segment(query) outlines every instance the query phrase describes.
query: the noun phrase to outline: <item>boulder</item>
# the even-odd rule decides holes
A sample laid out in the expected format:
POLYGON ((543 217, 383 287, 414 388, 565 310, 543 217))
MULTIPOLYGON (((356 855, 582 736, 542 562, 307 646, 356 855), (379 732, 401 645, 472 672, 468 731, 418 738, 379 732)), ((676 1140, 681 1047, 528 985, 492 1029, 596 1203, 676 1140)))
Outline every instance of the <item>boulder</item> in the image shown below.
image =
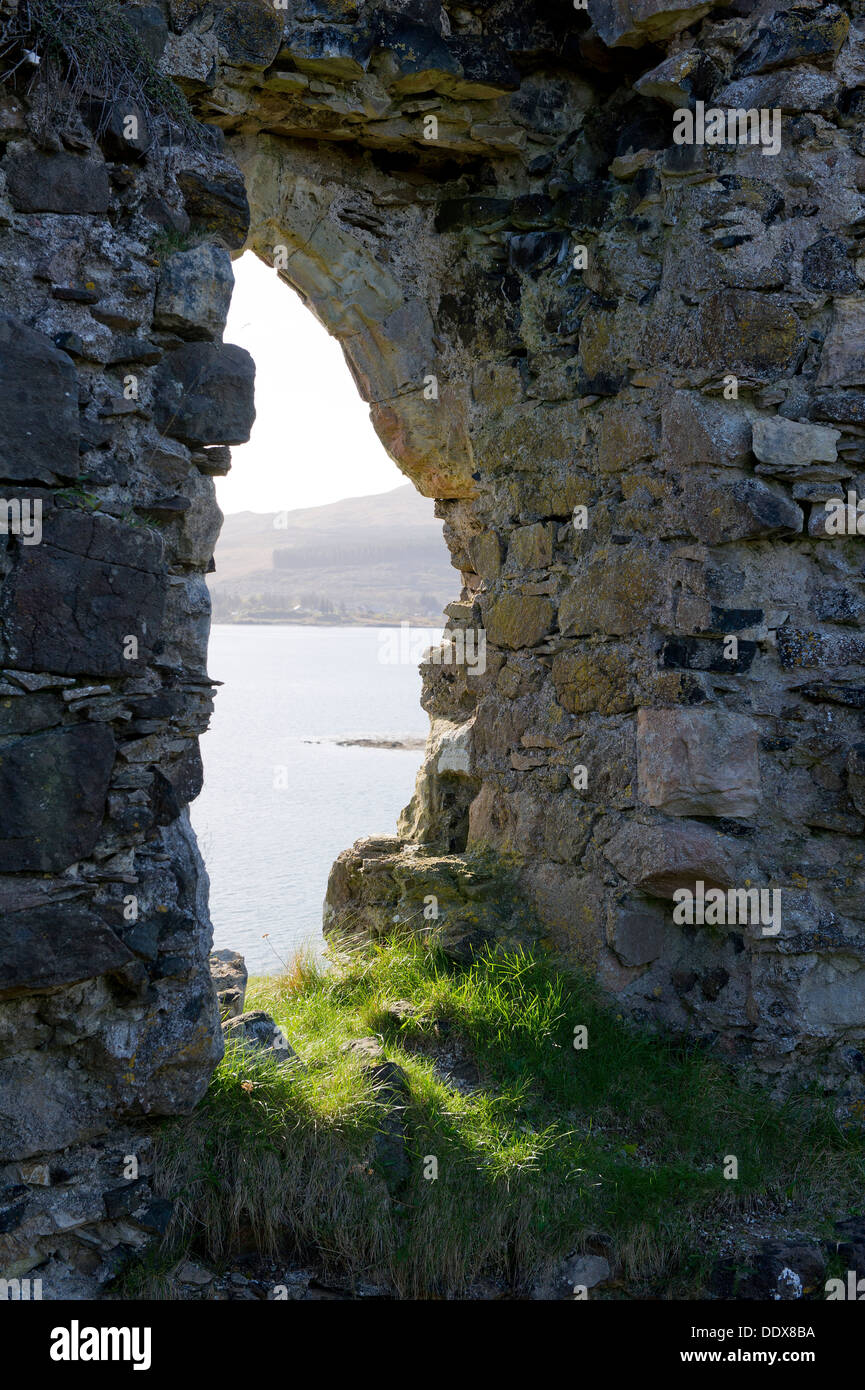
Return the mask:
POLYGON ((283 1062, 299 1062, 297 1055, 280 1029, 269 1014, 260 1010, 254 1010, 241 1013, 224 1021, 222 1027, 223 1034, 226 1042, 235 1042, 252 1055, 260 1053, 273 1056, 283 1062))
POLYGON ((221 1018, 236 1018, 243 1014, 248 974, 244 959, 240 953, 225 949, 210 953, 210 971, 220 1008, 221 1018))

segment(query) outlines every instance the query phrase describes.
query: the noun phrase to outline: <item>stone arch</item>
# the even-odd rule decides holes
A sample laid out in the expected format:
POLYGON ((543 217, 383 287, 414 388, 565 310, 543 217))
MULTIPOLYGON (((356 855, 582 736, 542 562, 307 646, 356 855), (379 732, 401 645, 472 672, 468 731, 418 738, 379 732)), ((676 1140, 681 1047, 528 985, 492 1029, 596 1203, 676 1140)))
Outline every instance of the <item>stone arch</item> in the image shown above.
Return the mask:
MULTIPOLYGON (((424 704, 433 722, 425 767, 399 836, 360 844, 337 861, 328 894, 332 918, 348 905, 370 933, 437 896, 450 948, 463 955, 485 940, 539 939, 589 965, 632 1017, 694 1032, 770 1075, 817 1073, 851 1097, 861 1088, 865 980, 863 702, 865 601, 856 534, 833 539, 826 503, 839 491, 865 492, 862 235, 865 149, 858 126, 865 43, 860 0, 765 21, 764 0, 738 0, 728 9, 682 0, 599 0, 588 8, 504 0, 288 0, 162 0, 128 7, 143 41, 217 135, 212 143, 180 144, 160 163, 123 138, 122 110, 91 126, 77 108, 47 127, 32 91, 13 90, 0 109, 0 269, 6 302, 0 326, 0 472, 12 503, 44 503, 41 544, 6 535, 0 559, 0 945, 0 1163, 13 1186, 20 1162, 74 1144, 98 1223, 115 1169, 86 1144, 110 1128, 117 1145, 145 1142, 117 1124, 194 1105, 219 1054, 219 1026, 207 972, 206 879, 184 810, 201 782, 196 741, 208 718, 206 573, 218 527, 211 482, 250 427, 251 363, 221 338, 225 263, 247 240, 266 260, 287 246, 286 276, 340 341, 390 455, 438 505, 464 593, 449 609, 449 641, 482 630, 488 647, 483 671, 435 661, 424 670, 424 704), (675 142, 672 113, 702 101, 781 113, 781 149, 675 142), (778 890, 783 924, 676 922, 672 896, 700 882, 709 890, 778 890), (438 402, 423 397, 427 376, 439 378, 438 402)), ((22 1272, 50 1251, 67 1258, 51 1194, 31 1193, 0 1235, 0 1255, 22 1272)))

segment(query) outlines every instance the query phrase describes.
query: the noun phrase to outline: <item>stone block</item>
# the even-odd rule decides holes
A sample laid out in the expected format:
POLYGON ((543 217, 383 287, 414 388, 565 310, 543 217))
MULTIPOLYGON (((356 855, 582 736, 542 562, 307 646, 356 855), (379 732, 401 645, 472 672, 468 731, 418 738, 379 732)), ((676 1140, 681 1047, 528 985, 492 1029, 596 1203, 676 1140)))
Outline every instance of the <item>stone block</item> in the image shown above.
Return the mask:
POLYGON ((0 917, 0 999, 54 989, 99 976, 121 968, 133 959, 132 954, 103 921, 92 912, 63 902, 54 906, 0 917))
POLYGON ((589 7, 592 20, 603 42, 609 47, 640 47, 645 44, 663 41, 704 16, 712 7, 711 3, 703 3, 693 0, 593 0, 589 7))
POLYGON ((217 444, 239 444, 248 440, 255 416, 254 397, 255 364, 249 353, 237 346, 206 343, 190 343, 169 354, 159 366, 155 383, 154 418, 160 431, 193 447, 217 444))
POLYGON ((751 422, 742 408, 692 391, 678 390, 665 401, 662 413, 663 440, 666 453, 673 463, 685 465, 740 466, 748 460, 751 450, 751 422))
POLYGON ((0 314, 0 478, 8 481, 56 483, 58 479, 77 478, 79 471, 79 425, 77 372, 70 358, 56 347, 46 335, 28 326, 12 315, 0 314))
POLYGON ((487 638, 493 646, 514 650, 537 645, 550 630, 554 614, 553 603, 546 597, 507 594, 492 603, 486 617, 487 638))
POLYGON ((27 869, 58 873, 93 850, 100 832, 115 755, 115 741, 111 730, 103 724, 82 724, 16 739, 0 748, 0 873, 17 873, 27 869))
POLYGON ((99 215, 107 212, 110 201, 110 184, 106 165, 90 159, 66 153, 48 154, 27 151, 11 156, 6 167, 9 198, 16 211, 99 215))
POLYGON ((637 722, 638 783, 640 801, 672 815, 746 818, 756 813, 761 800, 757 728, 748 716, 720 709, 696 708, 640 709, 637 722))
POLYGON ((19 546, 12 569, 0 588, 0 648, 6 660, 25 670, 104 676, 128 674, 146 660, 161 630, 166 588, 162 538, 147 527, 134 528, 117 519, 75 508, 49 510, 43 524, 43 541, 38 547, 19 546), (138 658, 129 657, 128 637, 138 639, 138 658))
POLYGON ((187 338, 222 338, 234 283, 230 254, 223 247, 206 243, 189 250, 176 253, 165 262, 160 276, 155 303, 154 321, 157 326, 174 331, 187 338))

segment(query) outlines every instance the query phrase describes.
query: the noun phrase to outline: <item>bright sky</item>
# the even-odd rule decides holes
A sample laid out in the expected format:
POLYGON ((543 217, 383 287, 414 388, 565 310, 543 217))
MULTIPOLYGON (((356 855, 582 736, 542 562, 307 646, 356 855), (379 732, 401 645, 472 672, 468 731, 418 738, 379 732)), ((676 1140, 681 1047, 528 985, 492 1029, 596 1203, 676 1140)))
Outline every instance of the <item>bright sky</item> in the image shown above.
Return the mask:
POLYGON ((407 481, 384 451, 370 423, 367 405, 360 399, 340 347, 291 289, 249 251, 234 262, 235 286, 224 340, 247 348, 256 362, 256 420, 249 443, 232 448, 232 468, 226 478, 216 478, 217 501, 225 514, 246 510, 270 512, 320 505, 340 499, 389 491, 407 481))

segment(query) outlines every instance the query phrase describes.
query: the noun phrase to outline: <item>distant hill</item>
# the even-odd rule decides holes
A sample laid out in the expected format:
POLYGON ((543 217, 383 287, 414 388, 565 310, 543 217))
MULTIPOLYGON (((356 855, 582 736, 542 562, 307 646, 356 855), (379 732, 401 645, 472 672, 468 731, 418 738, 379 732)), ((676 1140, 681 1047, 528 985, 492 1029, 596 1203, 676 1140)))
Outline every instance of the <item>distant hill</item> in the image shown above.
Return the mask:
POLYGON ((226 515, 215 553, 216 572, 208 576, 215 622, 316 622, 357 623, 414 621, 438 625, 444 605, 458 596, 459 582, 442 535, 442 522, 434 517, 433 500, 422 497, 410 483, 388 493, 348 499, 322 506, 279 513, 244 512, 226 515))

